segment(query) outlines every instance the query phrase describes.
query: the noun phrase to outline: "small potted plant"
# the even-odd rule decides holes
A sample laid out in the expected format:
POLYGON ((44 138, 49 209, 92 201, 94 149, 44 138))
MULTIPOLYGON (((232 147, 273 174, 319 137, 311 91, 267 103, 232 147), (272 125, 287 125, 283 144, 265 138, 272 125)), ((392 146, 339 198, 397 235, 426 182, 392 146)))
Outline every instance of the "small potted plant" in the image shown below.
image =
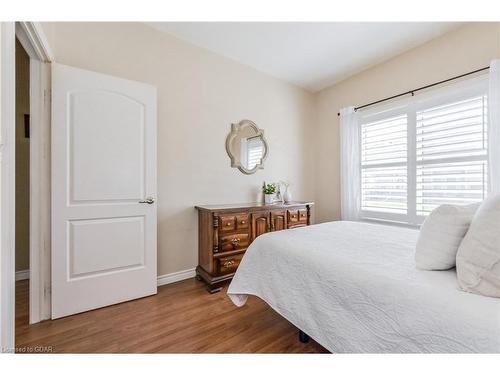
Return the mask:
POLYGON ((263 191, 265 199, 265 204, 271 204, 273 203, 273 199, 275 195, 276 191, 276 184, 272 183, 268 183, 270 184, 264 184, 263 189, 263 191))

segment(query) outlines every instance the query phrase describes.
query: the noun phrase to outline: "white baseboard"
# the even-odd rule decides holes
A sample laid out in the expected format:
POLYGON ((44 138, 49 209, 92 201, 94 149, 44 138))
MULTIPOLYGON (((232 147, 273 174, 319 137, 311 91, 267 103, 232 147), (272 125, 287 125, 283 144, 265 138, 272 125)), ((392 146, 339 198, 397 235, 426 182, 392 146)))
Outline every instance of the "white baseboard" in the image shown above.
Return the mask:
MULTIPOLYGON (((157 276, 157 285, 160 286, 176 282, 195 277, 195 268, 191 269, 185 270, 163 275, 157 276)), ((30 275, 29 269, 27 270, 16 271, 15 276, 15 281, 25 280, 29 279, 30 275)))
POLYGON ((18 281, 22 280, 26 280, 30 278, 30 270, 28 269, 26 270, 16 271, 15 276, 15 280, 18 281))
POLYGON ((176 282, 195 277, 195 269, 193 268, 191 269, 185 270, 172 273, 158 276, 157 279, 157 285, 160 286, 176 282))

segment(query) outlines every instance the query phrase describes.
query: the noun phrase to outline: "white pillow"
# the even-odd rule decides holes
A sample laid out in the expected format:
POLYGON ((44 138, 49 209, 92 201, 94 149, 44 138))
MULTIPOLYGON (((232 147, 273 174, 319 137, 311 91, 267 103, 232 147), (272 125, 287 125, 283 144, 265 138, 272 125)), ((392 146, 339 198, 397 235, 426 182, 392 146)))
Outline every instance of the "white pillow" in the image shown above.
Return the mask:
POLYGON ((479 206, 479 203, 468 205, 456 205, 444 204, 434 209, 422 224, 416 246, 415 258, 417 268, 427 270, 445 270, 455 267, 457 252, 461 242, 468 229, 475 212, 479 206))
POLYGON ((457 255, 457 274, 459 286, 466 291, 487 296, 496 297, 500 297, 500 193, 489 197, 482 203, 474 216, 469 229, 460 246, 457 255))

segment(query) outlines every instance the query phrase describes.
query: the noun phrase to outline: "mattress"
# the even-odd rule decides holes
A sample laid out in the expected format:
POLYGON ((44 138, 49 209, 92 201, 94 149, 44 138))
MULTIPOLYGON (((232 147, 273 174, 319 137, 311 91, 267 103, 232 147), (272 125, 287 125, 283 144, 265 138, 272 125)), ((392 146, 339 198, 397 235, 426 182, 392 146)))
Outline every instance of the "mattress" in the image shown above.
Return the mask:
POLYGON ((238 306, 245 305, 248 295, 259 296, 281 315, 333 353, 493 353, 500 353, 500 300, 459 291, 455 270, 441 271, 423 271, 415 268, 414 252, 418 231, 406 228, 357 222, 338 221, 261 235, 249 247, 228 289, 229 298, 238 306))

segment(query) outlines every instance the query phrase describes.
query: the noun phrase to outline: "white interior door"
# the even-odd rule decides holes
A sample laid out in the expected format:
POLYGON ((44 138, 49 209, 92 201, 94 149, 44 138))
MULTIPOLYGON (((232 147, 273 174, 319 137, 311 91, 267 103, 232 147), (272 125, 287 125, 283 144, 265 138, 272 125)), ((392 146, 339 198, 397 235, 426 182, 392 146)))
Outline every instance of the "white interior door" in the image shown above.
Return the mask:
POLYGON ((52 78, 52 319, 153 294, 157 291, 157 271, 156 148, 156 89, 149 85, 53 63, 52 78))

